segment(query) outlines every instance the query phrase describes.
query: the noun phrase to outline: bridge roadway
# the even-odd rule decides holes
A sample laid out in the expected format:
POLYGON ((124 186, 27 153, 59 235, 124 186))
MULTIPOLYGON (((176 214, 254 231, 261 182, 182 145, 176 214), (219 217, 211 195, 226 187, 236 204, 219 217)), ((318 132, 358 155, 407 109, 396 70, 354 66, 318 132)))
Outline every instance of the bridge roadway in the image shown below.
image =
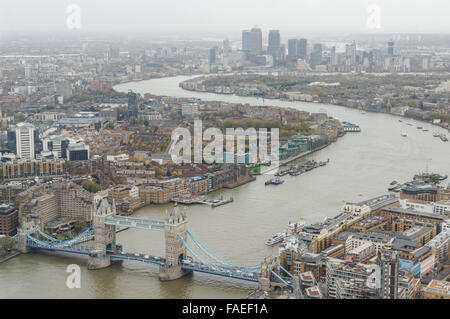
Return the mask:
POLYGON ((207 265, 203 263, 191 260, 183 260, 181 267, 182 269, 187 270, 215 275, 242 280, 254 282, 258 282, 258 277, 259 273, 255 272, 250 272, 242 271, 234 269, 229 269, 225 267, 216 267, 207 265))
POLYGON ((148 220, 122 216, 112 215, 114 216, 109 217, 105 219, 105 224, 123 227, 129 227, 148 230, 152 230, 165 231, 165 222, 161 221, 148 220))
POLYGON ((90 251, 94 250, 93 246, 82 245, 78 245, 66 247, 62 246, 56 246, 48 244, 48 245, 39 244, 30 240, 27 240, 27 247, 31 248, 32 249, 38 249, 50 251, 61 252, 71 253, 84 255, 88 255, 90 251))
POLYGON ((135 253, 131 253, 117 252, 113 254, 110 254, 111 260, 111 261, 128 260, 137 261, 163 267, 166 267, 165 262, 165 258, 152 256, 143 254, 135 253))

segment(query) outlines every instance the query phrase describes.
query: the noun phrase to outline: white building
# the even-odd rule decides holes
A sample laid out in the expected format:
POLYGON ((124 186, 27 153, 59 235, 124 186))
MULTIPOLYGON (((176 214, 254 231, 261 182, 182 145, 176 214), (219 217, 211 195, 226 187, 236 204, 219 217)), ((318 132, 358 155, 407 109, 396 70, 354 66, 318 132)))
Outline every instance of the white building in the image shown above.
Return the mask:
POLYGON ((35 159, 35 155, 34 132, 35 128, 33 125, 26 123, 18 123, 15 131, 16 135, 16 141, 17 157, 24 159, 35 159))

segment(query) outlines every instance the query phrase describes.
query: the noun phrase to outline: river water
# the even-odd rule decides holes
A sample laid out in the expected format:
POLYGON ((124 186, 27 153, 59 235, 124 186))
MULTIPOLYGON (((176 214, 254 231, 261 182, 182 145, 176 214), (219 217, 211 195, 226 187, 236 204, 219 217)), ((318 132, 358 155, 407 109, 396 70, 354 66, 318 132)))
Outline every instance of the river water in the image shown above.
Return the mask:
MULTIPOLYGON (((427 170, 450 175, 450 144, 432 136, 432 132, 449 133, 430 124, 407 119, 400 123, 398 117, 386 114, 368 113, 337 106, 312 103, 266 100, 264 104, 294 108, 311 112, 326 112, 342 121, 347 121, 361 125, 362 133, 349 133, 330 146, 303 159, 330 160, 328 165, 296 177, 286 176, 284 185, 276 186, 265 186, 264 182, 269 176, 259 176, 256 181, 232 190, 221 190, 211 195, 216 196, 232 196, 235 202, 215 208, 199 205, 186 207, 189 228, 196 237, 217 255, 238 265, 251 265, 259 262, 266 256, 278 254, 277 248, 265 246, 265 241, 275 233, 282 231, 290 221, 296 221, 303 216, 308 223, 321 221, 327 216, 336 215, 344 201, 360 201, 386 193, 391 181, 396 180, 400 182, 408 180, 416 173, 427 170), (428 132, 418 131, 417 126, 428 128, 428 132), (407 133, 407 137, 400 136, 402 132, 407 133)), ((0 264, 0 298, 214 298, 243 298, 256 286, 252 283, 233 281, 201 274, 196 274, 171 282, 160 282, 157 277, 157 270, 151 266, 134 262, 124 262, 102 270, 87 271, 85 259, 62 255, 29 253, 0 264), (66 267, 70 264, 79 264, 81 268, 81 289, 68 289, 65 284, 67 276, 66 267)), ((179 88, 178 83, 191 77, 179 76, 118 85, 114 89, 126 92, 130 89, 136 92, 179 97, 194 97, 206 100, 218 100, 236 103, 263 104, 262 99, 186 91, 179 88)), ((163 233, 131 229, 118 234, 118 240, 127 252, 140 252, 163 256, 164 240, 163 233)), ((136 217, 162 220, 169 205, 144 207, 135 213, 136 217)))

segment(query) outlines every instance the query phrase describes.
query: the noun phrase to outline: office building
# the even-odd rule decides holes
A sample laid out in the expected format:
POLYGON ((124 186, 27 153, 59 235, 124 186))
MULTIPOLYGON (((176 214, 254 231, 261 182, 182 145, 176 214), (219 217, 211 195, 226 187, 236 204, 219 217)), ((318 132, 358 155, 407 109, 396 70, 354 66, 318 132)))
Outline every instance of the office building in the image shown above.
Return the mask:
POLYGON ((276 66, 280 63, 281 57, 280 36, 280 31, 278 30, 270 30, 269 32, 268 45, 267 53, 273 57, 274 66, 276 66))
POLYGON ((280 46, 280 31, 278 30, 269 30, 268 45, 268 50, 267 50, 270 55, 275 55, 278 53, 280 46))
POLYGON ((251 49, 251 31, 249 30, 245 30, 243 31, 242 32, 242 51, 249 53, 251 49))
POLYGON ((66 158, 66 150, 69 144, 69 140, 65 138, 58 136, 54 136, 44 139, 43 144, 43 153, 46 152, 50 152, 53 154, 53 158, 66 158))
POLYGON ((212 47, 214 48, 210 48, 209 53, 209 64, 211 65, 215 65, 216 63, 216 57, 217 53, 216 51, 216 47, 212 47))
POLYGON ((131 91, 128 94, 128 116, 131 117, 137 117, 138 113, 138 103, 137 94, 131 91))
POLYGON ((40 147, 38 146, 39 142, 38 134, 35 128, 32 124, 26 123, 20 123, 8 131, 8 148, 10 152, 16 154, 18 158, 27 159, 34 159, 36 152, 40 147))
POLYGON ((311 53, 311 57, 310 64, 313 69, 318 65, 321 65, 322 63, 322 44, 315 44, 313 48, 313 52, 311 53))
POLYGON ((297 39, 289 39, 288 42, 288 55, 293 57, 294 56, 298 56, 297 49, 297 39))
POLYGON ((307 39, 301 38, 303 39, 299 39, 298 42, 297 53, 300 58, 306 61, 307 57, 307 39))
POLYGON ((330 51, 330 65, 337 65, 336 48, 337 47, 333 46, 330 51))
POLYGON ((250 46, 250 53, 253 55, 258 55, 262 54, 262 33, 261 29, 257 26, 255 26, 255 27, 251 29, 250 46))
POLYGON ((79 143, 75 144, 69 144, 69 145, 66 150, 66 157, 68 161, 85 161, 89 160, 89 146, 82 143, 79 143))
POLYGON ((390 41, 389 39, 387 52, 389 56, 393 56, 394 54, 394 41, 391 39, 390 41))
POLYGON ((223 52, 225 55, 229 54, 232 50, 230 45, 230 41, 228 39, 224 39, 223 42, 223 52))

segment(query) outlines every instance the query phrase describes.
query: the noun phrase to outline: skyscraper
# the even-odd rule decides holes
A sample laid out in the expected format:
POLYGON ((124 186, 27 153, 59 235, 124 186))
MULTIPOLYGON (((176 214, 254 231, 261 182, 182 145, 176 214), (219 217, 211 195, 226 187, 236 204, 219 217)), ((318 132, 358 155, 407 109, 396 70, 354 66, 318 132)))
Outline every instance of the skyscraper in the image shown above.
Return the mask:
POLYGON ((393 56, 394 54, 394 42, 391 38, 391 40, 389 40, 388 45, 388 54, 389 56, 393 56))
POLYGON ((277 52, 280 46, 280 31, 278 30, 269 30, 268 43, 268 53, 271 54, 277 52))
POLYGON ((230 53, 231 51, 230 41, 228 39, 224 39, 223 42, 223 53, 226 54, 230 53))
POLYGON ((399 261, 398 252, 392 249, 392 244, 390 243, 386 244, 384 248, 379 249, 377 256, 377 264, 380 269, 380 282, 378 290, 378 297, 384 299, 397 299, 398 293, 398 283, 399 261))
POLYGON ((298 54, 301 59, 306 60, 307 58, 307 39, 306 39, 303 38, 298 41, 299 45, 298 46, 298 54))
POLYGON ((129 117, 137 117, 138 113, 138 105, 137 94, 131 91, 128 94, 128 113, 129 117))
POLYGON ((242 33, 242 51, 249 52, 250 52, 251 46, 251 31, 249 30, 243 30, 242 33))
POLYGON ((15 129, 15 142, 16 154, 19 158, 26 159, 35 159, 35 128, 33 125, 26 123, 19 123, 15 129))
POLYGON ((288 42, 288 55, 291 56, 297 56, 297 39, 289 39, 288 42))
POLYGON ((268 45, 268 49, 267 49, 269 56, 270 54, 273 58, 274 66, 277 66, 279 63, 281 58, 280 41, 280 34, 279 30, 269 30, 268 45))
POLYGON ((333 46, 330 51, 330 63, 331 65, 335 65, 337 64, 336 53, 336 48, 337 47, 333 46))
POLYGON ((209 64, 212 65, 216 64, 216 47, 214 47, 210 49, 209 54, 209 64))
POLYGON ((262 52, 262 33, 261 29, 257 26, 255 26, 255 27, 251 29, 250 53, 253 55, 260 55, 262 52))
POLYGON ((310 64, 313 69, 318 65, 322 64, 322 44, 315 44, 313 48, 313 52, 311 54, 311 59, 310 64))

